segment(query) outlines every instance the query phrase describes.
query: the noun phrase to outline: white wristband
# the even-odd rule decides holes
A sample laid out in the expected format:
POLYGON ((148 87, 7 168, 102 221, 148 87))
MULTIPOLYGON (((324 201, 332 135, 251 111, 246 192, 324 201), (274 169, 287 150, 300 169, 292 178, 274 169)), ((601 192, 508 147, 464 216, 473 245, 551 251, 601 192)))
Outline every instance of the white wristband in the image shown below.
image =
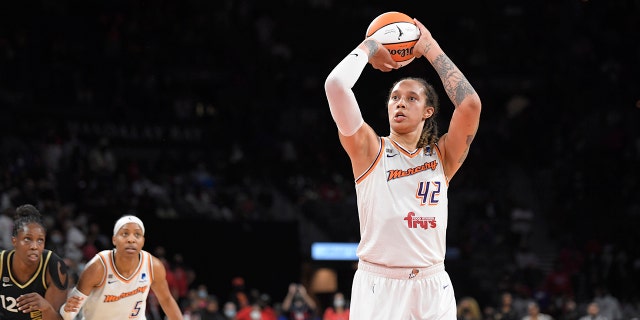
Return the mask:
POLYGON ((69 294, 68 298, 75 296, 77 296, 81 298, 80 306, 79 304, 77 311, 73 312, 66 312, 64 309, 66 305, 66 302, 62 305, 59 311, 64 320, 73 320, 79 312, 82 307, 86 301, 87 295, 85 295, 81 292, 75 287, 74 287, 69 294))

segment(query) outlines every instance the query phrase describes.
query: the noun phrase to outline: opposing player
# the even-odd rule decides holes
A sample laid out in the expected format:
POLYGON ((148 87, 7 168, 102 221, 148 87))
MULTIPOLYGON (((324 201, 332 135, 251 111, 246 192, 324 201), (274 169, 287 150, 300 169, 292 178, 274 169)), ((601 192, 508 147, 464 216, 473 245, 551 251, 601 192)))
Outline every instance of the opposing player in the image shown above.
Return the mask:
POLYGON ((420 38, 414 47, 415 65, 420 57, 425 57, 438 74, 446 92, 455 108, 446 133, 439 137, 436 116, 439 106, 438 96, 432 85, 420 78, 405 78, 394 83, 388 95, 387 109, 390 131, 388 136, 381 137, 363 119, 352 88, 368 63, 378 70, 388 72, 400 67, 380 43, 370 38, 365 39, 334 68, 325 81, 325 89, 331 113, 337 126, 339 139, 351 162, 357 198, 361 237, 357 251, 359 264, 353 279, 350 309, 350 320, 393 319, 456 319, 456 300, 451 280, 445 269, 446 234, 448 218, 447 185, 464 162, 479 125, 481 102, 479 96, 463 74, 444 52, 425 26, 414 18, 420 32, 420 38))
POLYGON ((16 208, 13 230, 11 239, 14 249, 0 251, 0 278, 2 283, 0 287, 0 320, 16 320, 39 319, 48 320, 61 318, 57 310, 65 301, 69 284, 69 277, 67 265, 56 253, 45 249, 46 231, 41 214, 36 207, 30 204, 25 204, 16 208))
POLYGON ((162 262, 147 251, 142 250, 145 240, 145 228, 143 223, 138 217, 131 215, 125 215, 115 222, 112 239, 115 249, 101 251, 89 261, 80 276, 77 286, 73 288, 65 304, 60 308, 60 313, 65 320, 74 319, 76 315, 80 314, 80 319, 93 320, 134 319, 145 319, 146 303, 149 292, 153 291, 168 319, 173 320, 184 319, 177 303, 170 292, 166 277, 166 270, 162 262))

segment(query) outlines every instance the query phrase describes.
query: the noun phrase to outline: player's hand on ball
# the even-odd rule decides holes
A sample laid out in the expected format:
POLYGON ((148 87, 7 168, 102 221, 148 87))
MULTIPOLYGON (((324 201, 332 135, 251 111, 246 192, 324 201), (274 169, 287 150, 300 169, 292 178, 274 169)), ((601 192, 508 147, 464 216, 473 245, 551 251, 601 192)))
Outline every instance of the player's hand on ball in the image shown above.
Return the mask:
POLYGON ((420 32, 420 37, 415 45, 413 53, 416 58, 422 57, 426 52, 429 46, 431 41, 433 41, 433 38, 430 32, 421 22, 414 18, 415 23, 418 28, 420 32))
POLYGON ((399 68, 398 62, 394 61, 388 49, 383 46, 380 42, 376 40, 371 38, 367 38, 363 43, 369 52, 369 57, 368 61, 372 66, 374 68, 386 72, 399 68))
POLYGON ((396 11, 388 11, 379 15, 371 21, 367 29, 365 38, 371 38, 377 41, 388 50, 393 60, 397 62, 396 69, 404 66, 416 59, 413 53, 415 45, 420 36, 418 27, 415 25, 415 21, 409 15, 396 11))

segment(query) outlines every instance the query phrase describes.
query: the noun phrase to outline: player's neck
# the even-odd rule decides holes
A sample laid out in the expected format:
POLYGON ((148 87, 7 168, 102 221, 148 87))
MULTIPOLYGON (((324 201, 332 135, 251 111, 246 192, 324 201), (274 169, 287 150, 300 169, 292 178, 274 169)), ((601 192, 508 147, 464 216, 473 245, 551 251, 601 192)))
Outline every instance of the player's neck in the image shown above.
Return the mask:
POLYGON ((40 262, 33 264, 28 264, 21 261, 17 259, 13 255, 11 262, 11 267, 10 271, 13 277, 20 283, 25 283, 31 279, 36 272, 39 266, 40 262))
POLYGON ((417 139, 415 142, 411 142, 408 140, 414 140, 412 139, 408 139, 401 137, 400 136, 391 134, 389 137, 394 143, 401 147, 406 151, 410 153, 417 151, 417 139))
POLYGON ((114 257, 115 263, 115 267, 118 273, 122 276, 126 278, 130 276, 135 273, 139 266, 140 262, 140 254, 134 256, 119 254, 116 252, 114 257))

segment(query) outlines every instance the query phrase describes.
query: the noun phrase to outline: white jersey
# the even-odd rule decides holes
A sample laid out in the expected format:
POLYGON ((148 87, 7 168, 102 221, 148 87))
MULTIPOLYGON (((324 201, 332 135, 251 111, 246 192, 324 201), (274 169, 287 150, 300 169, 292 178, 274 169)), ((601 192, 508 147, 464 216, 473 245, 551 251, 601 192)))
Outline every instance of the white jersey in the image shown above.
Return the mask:
POLYGON ((152 263, 152 256, 147 252, 142 250, 140 254, 140 262, 136 270, 130 277, 126 278, 115 269, 114 250, 104 250, 96 255, 92 260, 97 260, 104 265, 106 272, 102 282, 99 287, 94 288, 87 298, 85 303, 81 310, 80 319, 93 320, 134 319, 145 320, 147 297, 150 291, 151 284, 153 280, 152 263))
POLYGON ((409 152, 389 138, 385 137, 380 140, 381 146, 377 158, 367 171, 356 179, 356 190, 359 213, 361 239, 356 253, 360 260, 387 267, 408 267, 425 268, 444 262, 446 250, 446 233, 448 221, 448 181, 445 175, 439 150, 419 149, 413 152, 409 152))

